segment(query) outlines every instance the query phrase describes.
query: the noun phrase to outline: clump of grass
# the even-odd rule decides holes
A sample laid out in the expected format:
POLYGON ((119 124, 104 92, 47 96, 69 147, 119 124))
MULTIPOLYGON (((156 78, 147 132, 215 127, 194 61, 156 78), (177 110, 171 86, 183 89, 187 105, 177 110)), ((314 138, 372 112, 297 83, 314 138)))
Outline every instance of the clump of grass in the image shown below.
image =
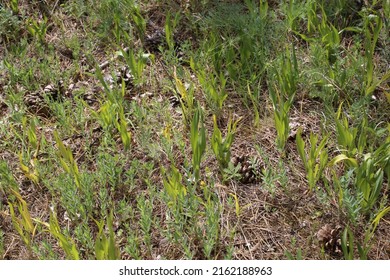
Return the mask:
POLYGON ((222 134, 218 126, 217 122, 217 118, 214 114, 213 118, 214 124, 214 128, 211 140, 212 149, 216 157, 219 164, 221 170, 227 168, 230 161, 231 155, 231 149, 239 120, 234 121, 230 119, 227 126, 227 131, 225 139, 223 139, 222 134))
POLYGON ((269 86, 269 92, 273 107, 275 126, 277 133, 277 146, 282 151, 286 144, 290 129, 289 126, 289 112, 294 100, 297 88, 297 85, 299 76, 297 60, 294 48, 291 53, 288 49, 274 70, 270 77, 271 79, 269 86))
POLYGON ((194 114, 193 119, 191 125, 191 134, 190 138, 192 151, 192 161, 194 173, 195 182, 198 182, 200 178, 200 168, 201 160, 206 148, 206 131, 204 127, 204 119, 202 110, 199 106, 194 114))
POLYGON ((0 10, 0 36, 1 40, 8 44, 16 41, 18 38, 21 31, 21 23, 18 18, 17 16, 17 12, 14 11, 15 7, 12 9, 1 7, 0 10))
POLYGON ((3 231, 4 230, 0 230, 0 259, 3 259, 3 257, 2 257, 5 251, 4 235, 5 235, 3 231))
POLYGON ((120 254, 119 249, 115 242, 115 235, 113 229, 113 214, 111 211, 107 218, 108 234, 109 234, 108 238, 103 232, 104 228, 104 221, 96 222, 99 229, 97 237, 95 243, 95 255, 97 260, 116 260, 120 259, 120 254))
POLYGON ((9 203, 10 215, 11 215, 13 224, 16 230, 21 237, 31 255, 32 251, 32 244, 35 233, 36 227, 33 222, 31 215, 26 202, 18 192, 12 191, 15 196, 17 200, 17 207, 20 217, 17 216, 14 210, 14 207, 12 203, 9 203))
POLYGON ((310 152, 306 154, 305 149, 305 143, 302 138, 301 133, 301 129, 299 129, 296 136, 297 149, 302 160, 303 161, 306 172, 310 190, 315 189, 317 183, 320 179, 324 170, 328 163, 328 153, 325 147, 327 141, 327 137, 323 137, 320 143, 318 143, 318 136, 311 133, 310 136, 310 152))

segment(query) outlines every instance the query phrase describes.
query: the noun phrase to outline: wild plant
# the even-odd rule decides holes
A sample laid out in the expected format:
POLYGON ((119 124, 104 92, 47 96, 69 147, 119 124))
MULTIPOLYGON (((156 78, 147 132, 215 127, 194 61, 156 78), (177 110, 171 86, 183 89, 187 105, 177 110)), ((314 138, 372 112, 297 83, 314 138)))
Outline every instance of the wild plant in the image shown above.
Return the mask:
POLYGON ((366 229, 364 233, 364 239, 362 243, 358 242, 355 242, 355 237, 353 231, 347 226, 344 230, 341 236, 341 248, 343 252, 345 260, 355 260, 355 243, 356 245, 360 260, 368 260, 368 254, 371 248, 371 240, 374 234, 375 226, 370 225, 366 229))
POLYGON ((277 138, 276 142, 279 149, 281 151, 283 150, 286 144, 290 130, 289 125, 289 118, 288 114, 293 102, 293 95, 287 100, 283 100, 283 98, 277 90, 271 86, 269 90, 273 104, 274 110, 274 118, 275 126, 277 133, 277 138))
POLYGON ((227 168, 230 161, 231 153, 231 147, 234 140, 234 136, 237 130, 237 125, 240 120, 240 118, 234 122, 230 118, 227 126, 227 131, 225 139, 222 138, 222 134, 217 124, 217 118, 215 115, 213 116, 214 126, 213 133, 211 139, 211 143, 212 149, 214 153, 219 164, 220 170, 222 171, 227 168))
POLYGON ((264 185, 264 187, 271 195, 273 197, 276 195, 276 191, 280 188, 279 187, 285 188, 287 184, 288 180, 285 167, 284 166, 282 161, 279 162, 277 168, 272 167, 269 162, 269 159, 265 159, 266 165, 266 166, 261 172, 262 177, 262 181, 264 185))
POLYGON ((191 59, 190 63, 193 71, 195 72, 204 92, 206 98, 215 115, 219 117, 222 112, 223 104, 227 97, 228 97, 228 93, 226 89, 226 85, 227 79, 222 71, 219 75, 214 73, 210 74, 206 73, 206 70, 195 63, 193 59, 191 59))
POLYGON ((189 3, 187 7, 190 7, 192 12, 199 12, 203 10, 207 6, 210 1, 211 0, 188 0, 189 3))
POLYGON ((297 241, 294 237, 291 241, 291 247, 294 248, 296 252, 295 254, 291 252, 286 250, 285 253, 286 256, 288 260, 303 260, 302 251, 302 249, 300 248, 295 249, 296 248, 296 241, 297 241))
POLYGON ((165 175, 165 170, 162 172, 165 176, 163 181, 164 185, 165 192, 166 192, 170 199, 168 206, 171 207, 175 208, 177 207, 181 208, 180 202, 184 201, 184 197, 187 195, 187 191, 186 187, 182 184, 182 176, 179 171, 175 166, 171 166, 171 174, 169 175, 165 175))
POLYGON ((375 160, 371 154, 365 154, 363 159, 359 166, 356 169, 356 185, 358 189, 363 195, 362 206, 364 212, 369 213, 372 208, 377 204, 380 192, 383 186, 383 176, 384 174, 383 169, 375 167, 375 160))
POLYGON ((389 135, 383 144, 381 145, 373 152, 374 163, 374 167, 383 169, 384 173, 388 180, 390 177, 390 124, 388 124, 388 127, 389 135))
POLYGON ((354 236, 353 232, 348 228, 350 227, 346 227, 343 232, 341 239, 341 243, 342 249, 344 255, 344 259, 347 260, 354 260, 354 249, 355 251, 354 244, 355 246, 354 240, 354 236))
POLYGON ((36 39, 40 44, 45 45, 46 43, 46 34, 49 26, 48 21, 49 20, 45 17, 41 20, 36 20, 31 18, 27 20, 26 24, 26 28, 32 37, 36 38, 36 39))
POLYGON ((321 22, 318 26, 318 31, 321 37, 321 41, 326 51, 328 61, 330 65, 333 65, 336 61, 337 56, 336 56, 340 43, 340 37, 339 32, 332 23, 331 23, 327 20, 327 16, 322 6, 321 8, 322 12, 322 17, 321 22))
POLYGON ((32 242, 35 235, 36 229, 36 224, 35 226, 31 217, 26 201, 22 197, 19 192, 11 189, 11 193, 16 197, 17 201, 17 208, 19 213, 21 217, 20 218, 16 215, 13 204, 10 202, 8 203, 12 220, 13 225, 16 230, 29 250, 31 255, 32 249, 32 242))
POLYGON ((167 237, 183 249, 187 257, 191 259, 193 255, 190 242, 187 235, 190 229, 196 225, 191 222, 197 216, 196 212, 192 213, 197 200, 192 191, 182 184, 182 176, 177 168, 172 165, 170 169, 170 174, 167 175, 165 169, 161 169, 164 177, 163 181, 165 193, 164 198, 169 210, 167 213, 167 223, 168 229, 166 233, 167 237))
POLYGON ((238 218, 240 217, 242 213, 242 209, 239 202, 239 199, 236 194, 230 193, 229 192, 230 197, 228 199, 228 204, 233 205, 234 205, 234 208, 237 219, 238 218))
MULTIPOLYGON (((220 237, 219 226, 220 228, 220 204, 218 200, 214 197, 210 191, 205 193, 205 201, 203 202, 206 220, 205 229, 205 234, 203 242, 203 250, 205 255, 207 259, 210 259, 213 251, 217 245, 220 237)), ((208 187, 205 185, 204 189, 208 187)))
POLYGON ((360 127, 350 127, 348 119, 344 116, 340 121, 341 115, 341 110, 342 104, 341 104, 335 118, 336 125, 337 141, 340 146, 344 149, 344 153, 349 157, 353 157, 357 154, 362 154, 367 144, 367 135, 368 131, 367 126, 367 121, 366 117, 363 117, 360 127))
MULTIPOLYGON (((383 162, 381 161, 383 158, 378 159, 379 154, 376 152, 364 154, 362 159, 359 161, 354 158, 341 154, 337 156, 330 161, 329 165, 332 166, 342 161, 346 163, 350 170, 354 173, 355 179, 352 185, 356 186, 356 190, 357 194, 362 196, 361 203, 362 212, 367 215, 371 213, 372 209, 377 205, 380 193, 383 187, 384 169, 388 167, 388 159, 383 162)), ((389 147, 388 143, 386 143, 381 147, 380 151, 383 151, 383 147, 389 147)))
POLYGON ((170 51, 174 51, 175 47, 174 32, 177 25, 180 19, 180 13, 176 13, 173 18, 170 12, 168 12, 166 17, 165 26, 165 36, 166 42, 170 51))
POLYGON ((257 128, 260 124, 260 115, 259 110, 260 106, 259 98, 258 94, 253 94, 250 88, 250 86, 248 83, 247 88, 247 95, 249 98, 252 104, 252 106, 250 107, 253 111, 254 115, 253 125, 257 128))
POLYGON ((134 4, 131 10, 131 16, 134 22, 139 36, 142 42, 144 40, 146 29, 146 21, 144 17, 142 16, 141 11, 139 5, 134 4))
POLYGON ((36 158, 31 159, 30 164, 31 162, 31 168, 28 166, 24 164, 23 156, 21 152, 19 155, 19 160, 20 168, 23 172, 25 177, 27 178, 36 185, 38 185, 40 176, 37 167, 37 162, 38 162, 36 158))
POLYGON ((128 230, 127 241, 127 245, 125 248, 125 252, 129 254, 132 258, 132 259, 141 260, 140 244, 139 238, 136 232, 136 231, 133 230, 129 228, 128 230))
POLYGON ((246 0, 245 3, 249 11, 247 22, 242 26, 240 26, 239 35, 239 43, 240 63, 238 71, 244 72, 243 78, 251 83, 255 82, 263 77, 265 73, 267 55, 271 51, 268 49, 271 40, 275 40, 273 36, 268 36, 268 32, 273 33, 269 24, 269 19, 272 14, 268 6, 268 1, 263 0, 257 1, 246 0))
POLYGON ((130 70, 131 70, 131 74, 133 78, 132 82, 136 85, 142 85, 144 80, 143 74, 146 64, 147 66, 148 61, 154 61, 154 56, 151 54, 147 54, 141 51, 140 51, 136 54, 133 49, 129 49, 128 51, 123 50, 119 52, 119 55, 123 56, 127 65, 128 65, 130 70))
POLYGON ((104 221, 99 222, 95 220, 98 227, 98 233, 95 242, 95 256, 97 260, 117 260, 121 259, 120 254, 119 248, 116 244, 115 239, 115 234, 113 228, 113 212, 111 211, 107 218, 106 223, 108 227, 108 238, 104 232, 104 221))
POLYGON ((146 199, 144 195, 140 195, 137 199, 137 207, 140 212, 140 220, 139 222, 143 237, 144 243, 148 251, 150 255, 152 250, 151 237, 151 233, 153 218, 153 213, 152 215, 153 207, 153 203, 150 199, 146 199))
POLYGON ((332 66, 336 62, 337 56, 337 52, 341 41, 340 37, 340 33, 334 25, 329 21, 326 13, 324 7, 320 4, 318 8, 317 1, 309 1, 307 5, 307 27, 308 35, 306 35, 296 32, 301 38, 308 42, 315 44, 320 44, 325 49, 328 65, 332 66), (320 17, 317 16, 317 10, 320 9, 321 13, 320 17))
POLYGON ((195 112, 191 123, 190 138, 191 145, 192 151, 192 164, 195 182, 197 183, 200 178, 200 168, 201 160, 206 148, 206 131, 204 127, 204 120, 202 108, 199 105, 195 112))
POLYGON ((187 127, 190 125, 190 118, 195 114, 196 110, 196 101, 194 97, 194 88, 193 84, 191 84, 187 87, 177 76, 176 69, 174 69, 174 73, 175 85, 176 91, 178 94, 177 98, 179 99, 182 111, 184 125, 187 127))
POLYGON ((363 195, 360 193, 357 194, 355 190, 350 186, 354 184, 354 179, 353 169, 346 172, 341 176, 337 176, 335 170, 332 170, 333 174, 332 181, 335 193, 336 193, 339 209, 344 208, 346 212, 348 218, 354 226, 358 222, 362 212, 362 208, 361 206, 363 198, 363 195))
POLYGON ((318 136, 310 132, 310 149, 309 153, 305 153, 305 143, 301 135, 301 128, 297 131, 296 139, 297 149, 302 160, 306 171, 306 177, 309 184, 309 188, 311 191, 316 188, 316 184, 321 178, 324 170, 328 163, 328 153, 325 147, 328 138, 326 135, 317 146, 318 140, 318 136))
MULTIPOLYGON (((37 156, 39 152, 40 148, 41 141, 38 141, 36 133, 35 119, 32 119, 27 129, 27 138, 28 142, 25 145, 28 147, 26 152, 29 159, 30 157, 30 162, 31 168, 25 164, 23 159, 24 151, 22 150, 19 154, 19 160, 20 168, 23 172, 26 178, 27 178, 31 181, 36 185, 38 185, 39 181, 38 163, 37 156), (32 151, 30 151, 30 144, 33 150, 33 154, 31 155, 32 151)), ((22 118, 22 123, 23 127, 27 127, 27 122, 26 118, 22 118)), ((23 143, 25 137, 22 135, 23 143)))
POLYGON ((295 32, 299 32, 298 27, 299 27, 298 22, 299 24, 298 20, 304 16, 305 12, 305 4, 304 2, 296 1, 289 1, 287 2, 283 2, 281 6, 282 11, 286 14, 286 18, 287 24, 289 28, 289 31, 295 32))
POLYGON ((121 43, 122 39, 128 40, 131 33, 132 27, 130 17, 134 18, 134 10, 136 7, 133 0, 110 0, 96 3, 93 7, 88 7, 96 12, 94 14, 99 22, 98 28, 96 31, 96 37, 100 38, 104 43, 111 43, 111 37, 114 36, 117 44, 121 43))
POLYGON ((241 163, 239 163, 235 166, 230 160, 227 167, 223 169, 223 173, 222 174, 224 183, 230 180, 237 181, 239 181, 242 177, 241 172, 240 174, 241 163))
MULTIPOLYGON (((377 213, 372 220, 372 221, 366 228, 364 232, 364 238, 362 243, 358 242, 356 244, 360 260, 368 260, 368 254, 371 248, 372 243, 372 239, 374 236, 375 231, 380 221, 386 214, 390 212, 390 207, 385 207, 387 208, 381 207, 382 210, 377 213)), ((355 240, 353 231, 347 226, 343 232, 341 238, 341 245, 345 260, 354 260, 355 258, 354 254, 355 246, 355 240)))
POLYGON ((1 229, 0 231, 0 260, 3 260, 3 256, 5 251, 5 247, 4 236, 5 235, 3 231, 1 229))
POLYGON ((5 161, 1 160, 0 163, 0 191, 4 192, 4 193, 9 190, 8 189, 17 191, 19 186, 10 169, 8 165, 5 161))
POLYGON ((61 165, 66 173, 67 173, 72 177, 75 184, 79 190, 82 190, 82 185, 81 185, 79 169, 71 151, 70 148, 65 147, 59 136, 57 131, 54 132, 54 137, 58 148, 57 155, 61 165))
POLYGON ((96 76, 102 84, 105 90, 107 97, 107 99, 97 112, 93 111, 92 114, 101 122, 102 126, 105 130, 110 132, 110 130, 114 127, 119 131, 124 148, 126 150, 130 149, 132 135, 128 128, 128 123, 124 114, 123 101, 125 93, 125 85, 123 80, 122 85, 120 92, 116 89, 110 89, 104 79, 100 68, 97 65, 96 72, 96 76))
POLYGON ((278 69, 273 69, 273 73, 271 76, 271 81, 268 88, 274 111, 274 116, 275 126, 277 133, 277 145, 280 150, 284 149, 289 133, 289 111, 293 103, 296 91, 299 75, 297 61, 294 48, 291 54, 287 49, 286 53, 282 57, 280 63, 277 65, 278 69))
POLYGON ((39 260, 56 260, 60 259, 60 257, 57 251, 55 251, 53 247, 55 247, 47 240, 43 239, 39 244, 36 244, 33 248, 33 252, 35 257, 36 255, 39 260))
POLYGON ((364 84, 364 92, 365 96, 371 96, 377 87, 382 83, 390 78, 390 71, 387 71, 379 80, 375 78, 374 73, 375 62, 374 61, 374 54, 378 39, 383 26, 383 22, 380 16, 373 14, 369 14, 364 17, 364 27, 363 29, 365 37, 364 45, 365 51, 364 55, 365 61, 364 84))
MULTIPOLYGON (((4 40, 7 44, 18 39, 18 35, 20 31, 21 27, 21 23, 17 17, 17 13, 14 12, 14 8, 9 9, 5 8, 0 8, 0 38, 4 40)), ((13 2, 15 1, 10 1, 13 2)))
POLYGON ((131 145, 132 134, 131 133, 128 129, 128 125, 124 114, 124 110, 122 106, 121 107, 120 105, 118 114, 119 120, 116 121, 115 124, 116 127, 119 132, 124 148, 125 151, 129 150, 131 145))
POLYGON ((58 242, 60 247, 63 249, 67 259, 72 260, 78 260, 80 259, 79 252, 75 244, 74 240, 69 236, 68 236, 61 231, 56 214, 52 211, 50 215, 49 223, 41 222, 39 223, 41 223, 47 227, 49 232, 58 242))
POLYGON ((14 15, 18 15, 19 13, 19 0, 10 0, 10 3, 9 4, 12 11, 14 15))

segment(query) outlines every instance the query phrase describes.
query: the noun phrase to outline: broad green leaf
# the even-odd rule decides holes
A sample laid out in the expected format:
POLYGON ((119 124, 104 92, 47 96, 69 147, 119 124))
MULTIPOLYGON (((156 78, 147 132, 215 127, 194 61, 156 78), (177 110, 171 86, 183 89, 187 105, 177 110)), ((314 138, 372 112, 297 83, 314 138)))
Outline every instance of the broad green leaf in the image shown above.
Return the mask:
POLYGON ((345 161, 350 165, 354 167, 358 167, 358 163, 357 163, 356 159, 352 158, 349 157, 344 154, 341 154, 335 157, 330 161, 329 166, 332 166, 342 161, 345 161))
POLYGON ((375 217, 372 222, 373 226, 374 226, 373 231, 375 231, 375 230, 379 224, 380 220, 388 213, 390 212, 390 206, 388 207, 387 207, 380 211, 375 217))

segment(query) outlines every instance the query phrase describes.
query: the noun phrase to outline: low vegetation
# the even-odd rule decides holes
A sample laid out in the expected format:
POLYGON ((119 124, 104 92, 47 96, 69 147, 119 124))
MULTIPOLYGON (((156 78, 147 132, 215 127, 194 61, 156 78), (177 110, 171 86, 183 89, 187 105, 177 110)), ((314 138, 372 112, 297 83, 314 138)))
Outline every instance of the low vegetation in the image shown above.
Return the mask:
POLYGON ((0 204, 0 259, 390 259, 389 192, 390 164, 390 0, 361 1, 331 0, 316 1, 234 0, 225 1, 197 0, 177 1, 173 0, 41 1, 11 0, 0 3, 0 204))

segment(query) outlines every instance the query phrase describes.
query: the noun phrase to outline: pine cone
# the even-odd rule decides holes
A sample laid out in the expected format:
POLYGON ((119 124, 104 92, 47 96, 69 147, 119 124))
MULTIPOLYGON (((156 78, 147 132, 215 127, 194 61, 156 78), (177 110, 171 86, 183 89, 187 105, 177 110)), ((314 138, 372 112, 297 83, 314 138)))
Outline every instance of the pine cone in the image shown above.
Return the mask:
POLYGON ((39 91, 35 91, 35 92, 26 93, 23 99, 24 102, 27 107, 28 111, 29 111, 33 114, 40 116, 47 117, 50 115, 50 110, 44 99, 44 97, 43 93, 39 91))
POLYGON ((332 227, 328 224, 327 224, 321 228, 317 233, 316 235, 318 239, 320 244, 324 247, 324 249, 332 253, 337 253, 338 255, 341 251, 341 240, 340 238, 341 226, 332 227))
POLYGON ((168 98, 168 99, 172 107, 176 107, 180 105, 180 99, 175 95, 173 95, 168 98))
POLYGON ((159 47, 165 44, 165 31, 163 30, 155 30, 153 33, 149 34, 146 35, 144 44, 146 49, 152 52, 157 52, 159 49, 159 47))
POLYGON ((43 90, 27 93, 24 97, 24 102, 30 112, 37 115, 45 117, 49 117, 51 113, 48 105, 46 102, 45 97, 49 97, 49 99, 56 101, 60 101, 64 95, 65 91, 62 80, 59 80, 56 86, 52 84, 45 86, 43 90))
POLYGON ((255 157, 251 157, 247 155, 243 155, 239 156, 236 156, 231 159, 232 164, 236 167, 240 164, 240 167, 238 171, 241 176, 240 182, 244 184, 248 184, 257 182, 258 181, 262 165, 261 161, 259 158, 255 157))
POLYGON ((123 80, 125 84, 126 88, 131 88, 135 85, 133 85, 133 80, 134 78, 128 66, 124 66, 119 70, 115 71, 114 75, 109 73, 104 76, 104 79, 108 86, 112 89, 116 85, 121 85, 123 80))
POLYGON ((133 83, 134 77, 131 72, 128 66, 123 66, 120 70, 120 72, 117 72, 117 83, 121 84, 123 80, 124 84, 125 82, 126 88, 133 87, 134 85, 133 83))

